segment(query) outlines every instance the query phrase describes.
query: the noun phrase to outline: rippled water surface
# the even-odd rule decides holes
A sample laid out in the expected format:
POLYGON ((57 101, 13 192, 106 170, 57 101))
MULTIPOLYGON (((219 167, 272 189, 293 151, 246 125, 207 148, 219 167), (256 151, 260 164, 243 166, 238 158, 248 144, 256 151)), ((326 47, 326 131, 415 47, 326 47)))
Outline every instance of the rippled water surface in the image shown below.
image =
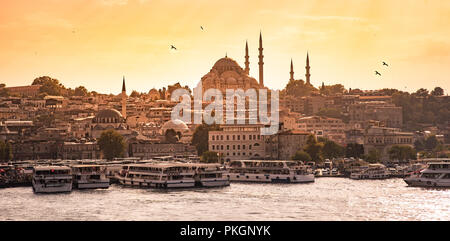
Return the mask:
POLYGON ((315 183, 309 184, 254 184, 232 183, 229 187, 213 189, 199 189, 162 191, 150 189, 134 189, 113 185, 107 190, 75 190, 67 194, 34 194, 31 187, 0 189, 0 220, 450 220, 450 189, 430 189, 407 187, 402 179, 374 180, 354 180, 343 178, 317 178, 315 183))

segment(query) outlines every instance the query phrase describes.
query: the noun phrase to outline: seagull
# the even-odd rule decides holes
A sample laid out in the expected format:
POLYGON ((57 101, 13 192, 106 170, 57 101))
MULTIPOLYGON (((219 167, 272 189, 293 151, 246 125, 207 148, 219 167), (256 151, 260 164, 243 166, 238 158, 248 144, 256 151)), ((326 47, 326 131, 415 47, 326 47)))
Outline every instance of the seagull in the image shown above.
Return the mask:
POLYGON ((382 62, 384 66, 390 66, 385 62, 384 61, 382 62))
POLYGON ((382 75, 377 71, 375 71, 376 76, 377 75, 381 75, 380 76, 382 75))
POLYGON ((171 49, 173 49, 177 50, 177 48, 175 46, 171 45, 171 49))

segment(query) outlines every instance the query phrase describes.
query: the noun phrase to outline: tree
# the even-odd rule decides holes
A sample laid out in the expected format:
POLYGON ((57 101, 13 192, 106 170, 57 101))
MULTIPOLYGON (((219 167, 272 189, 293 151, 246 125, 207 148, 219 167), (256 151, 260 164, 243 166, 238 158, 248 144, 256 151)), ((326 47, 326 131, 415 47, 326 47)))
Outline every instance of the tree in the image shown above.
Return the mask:
POLYGON ((209 131, 215 130, 219 130, 220 129, 218 125, 211 125, 203 124, 198 126, 195 130, 193 134, 192 143, 196 147, 198 154, 198 155, 202 155, 203 153, 204 152, 208 150, 209 144, 208 146, 209 135, 209 131))
POLYGON ((438 144, 438 141, 435 135, 431 135, 433 136, 430 136, 426 139, 425 144, 425 149, 430 151, 434 149, 435 149, 438 144))
POLYGON ((208 151, 204 151, 201 157, 201 161, 207 163, 217 163, 219 162, 218 153, 216 152, 208 151))
POLYGON ((88 96, 89 94, 88 90, 83 86, 78 86, 80 87, 75 88, 73 95, 76 96, 88 96))
POLYGON ((316 91, 318 90, 311 85, 307 83, 306 84, 304 80, 290 80, 282 92, 282 96, 287 95, 299 97, 310 95, 312 91, 316 91))
POLYGON ((444 94, 444 90, 440 87, 435 87, 435 88, 431 93, 431 95, 436 96, 443 96, 444 94))
POLYGON ((345 156, 348 158, 352 157, 356 158, 360 158, 363 157, 364 153, 364 147, 362 144, 352 143, 348 143, 345 149, 345 156))
POLYGON ((130 95, 130 97, 137 98, 135 97, 139 97, 142 95, 140 93, 135 90, 134 89, 130 95))
POLYGON ((336 143, 330 140, 326 140, 324 144, 323 143, 322 151, 323 157, 329 159, 340 157, 343 157, 345 152, 344 148, 336 143))
POLYGON ((420 152, 421 151, 425 150, 425 145, 424 140, 420 139, 417 139, 414 143, 414 148, 418 151, 420 152))
POLYGON ((0 141, 0 161, 9 161, 13 158, 12 151, 12 147, 10 143, 10 142, 7 141, 5 142, 1 140, 0 141))
POLYGON ((41 85, 40 89, 39 87, 39 92, 42 93, 46 93, 49 95, 61 95, 65 89, 65 87, 56 79, 54 79, 48 76, 45 76, 34 79, 32 85, 41 85))
POLYGON ((165 141, 168 143, 175 143, 179 141, 179 137, 177 136, 177 132, 173 129, 168 129, 167 131, 166 129, 165 137, 165 141))
POLYGON ((429 93, 429 91, 427 89, 421 88, 415 92, 414 95, 421 97, 427 97, 429 93))
POLYGON ((366 155, 364 159, 366 159, 364 160, 370 163, 375 163, 379 162, 381 158, 381 154, 380 153, 377 149, 373 148, 371 150, 370 148, 368 155, 366 155))
POLYGON ((107 130, 101 133, 101 135, 98 141, 98 144, 103 154, 106 159, 111 160, 114 158, 119 157, 123 157, 124 152, 126 148, 126 144, 125 140, 121 134, 116 131, 111 129, 112 130, 107 130))
POLYGON ((292 160, 295 160, 304 162, 308 162, 312 160, 310 155, 304 151, 302 150, 297 151, 292 157, 291 156, 292 160))
POLYGON ((388 151, 390 159, 393 160, 406 161, 411 159, 415 159, 416 155, 416 152, 412 147, 403 145, 394 145, 388 151))
POLYGON ((314 135, 309 135, 307 141, 304 151, 309 154, 313 161, 317 163, 322 161, 322 153, 321 153, 323 145, 322 143, 319 143, 314 135))

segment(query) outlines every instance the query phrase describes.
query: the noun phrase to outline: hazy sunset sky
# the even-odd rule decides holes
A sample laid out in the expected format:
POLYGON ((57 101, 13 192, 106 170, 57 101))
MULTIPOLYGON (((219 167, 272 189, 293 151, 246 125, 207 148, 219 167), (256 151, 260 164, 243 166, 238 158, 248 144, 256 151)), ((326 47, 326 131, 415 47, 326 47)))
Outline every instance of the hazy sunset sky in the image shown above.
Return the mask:
POLYGON ((89 89, 104 93, 120 93, 122 78, 125 74, 128 94, 133 90, 148 92, 152 87, 159 88, 178 82, 192 87, 209 71, 216 61, 227 54, 244 67, 244 41, 248 40, 250 55, 250 75, 258 79, 258 40, 260 29, 263 35, 265 84, 270 88, 283 89, 289 78, 290 58, 294 61, 295 79, 304 79, 306 51, 310 51, 311 81, 313 85, 342 83, 345 87, 367 89, 396 88, 401 90, 414 91, 421 87, 429 89, 439 86, 445 89, 445 93, 450 90, 450 0, 291 0, 287 1, 197 0, 183 1, 129 0, 0 0, 0 82, 8 86, 29 85, 35 77, 47 75, 58 79, 67 87, 76 87, 82 85, 89 89), (179 51, 170 51, 170 45, 176 46, 179 51), (381 77, 374 75, 375 69, 382 73, 381 77), (382 61, 389 63, 389 67, 382 66, 382 61))

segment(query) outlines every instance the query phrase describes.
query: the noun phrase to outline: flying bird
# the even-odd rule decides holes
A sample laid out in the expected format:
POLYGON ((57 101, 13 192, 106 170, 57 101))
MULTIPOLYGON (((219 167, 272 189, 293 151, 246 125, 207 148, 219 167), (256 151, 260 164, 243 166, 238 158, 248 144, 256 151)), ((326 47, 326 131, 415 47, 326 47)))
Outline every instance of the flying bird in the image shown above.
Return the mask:
POLYGON ((171 45, 171 49, 173 49, 177 50, 177 48, 175 46, 171 45))
POLYGON ((380 76, 382 75, 377 71, 375 71, 376 76, 377 75, 381 75, 380 76))
POLYGON ((385 62, 384 61, 382 62, 384 66, 390 66, 385 62))

